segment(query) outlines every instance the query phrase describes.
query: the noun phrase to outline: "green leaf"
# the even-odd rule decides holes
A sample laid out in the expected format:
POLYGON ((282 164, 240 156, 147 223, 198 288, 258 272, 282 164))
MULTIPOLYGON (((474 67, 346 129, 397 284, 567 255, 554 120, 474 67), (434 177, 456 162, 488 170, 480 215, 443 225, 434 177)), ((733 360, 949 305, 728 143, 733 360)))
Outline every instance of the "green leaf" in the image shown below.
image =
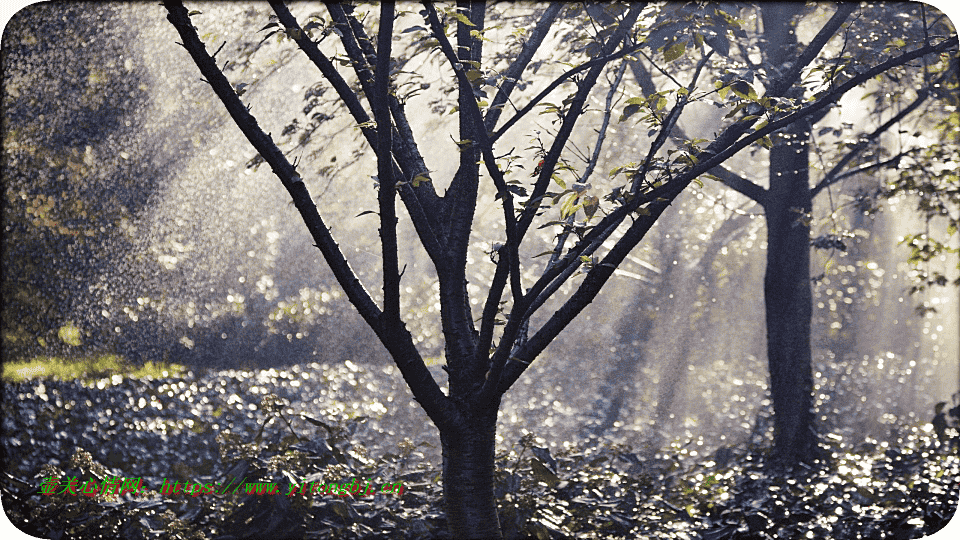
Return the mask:
POLYGON ((668 48, 664 52, 664 58, 666 62, 671 62, 681 57, 685 52, 686 44, 682 42, 678 42, 668 48))
POLYGON ((552 103, 544 102, 539 105, 545 109, 539 113, 540 115, 557 112, 559 112, 562 110, 558 106, 552 103))
MULTIPOLYGON (((624 107, 623 112, 617 121, 622 122, 628 119, 635 114, 640 110, 641 106, 640 104, 630 103, 624 107)), ((635 99, 640 99, 638 98, 632 98, 635 99)))
POLYGON ((742 80, 738 80, 730 85, 733 91, 740 97, 744 99, 756 100, 758 96, 752 85, 742 80))
POLYGON ((554 473, 537 458, 533 457, 531 460, 531 466, 536 480, 545 484, 552 488, 561 482, 555 473, 554 473))
POLYGON ((461 23, 467 26, 474 27, 477 26, 471 22, 466 16, 458 12, 454 11, 449 13, 461 23))
POLYGON ((420 183, 425 182, 430 182, 431 180, 430 178, 425 175, 421 174, 413 178, 412 183, 415 188, 419 187, 420 183))
POLYGON ((579 198, 577 194, 573 194, 565 200, 560 209, 561 213, 560 215, 561 219, 565 219, 570 216, 575 214, 578 209, 579 209, 580 205, 576 204, 579 198))
POLYGON ((591 195, 586 195, 582 197, 582 201, 581 205, 587 218, 590 219, 594 216, 599 208, 599 198, 595 196, 591 195))
POLYGON ((747 102, 741 102, 735 107, 729 113, 724 116, 724 118, 731 118, 734 116, 742 109, 747 105, 747 102))
POLYGON ((705 40, 708 45, 724 57, 729 57, 729 53, 730 43, 726 36, 722 34, 717 34, 717 35, 706 37, 705 40))

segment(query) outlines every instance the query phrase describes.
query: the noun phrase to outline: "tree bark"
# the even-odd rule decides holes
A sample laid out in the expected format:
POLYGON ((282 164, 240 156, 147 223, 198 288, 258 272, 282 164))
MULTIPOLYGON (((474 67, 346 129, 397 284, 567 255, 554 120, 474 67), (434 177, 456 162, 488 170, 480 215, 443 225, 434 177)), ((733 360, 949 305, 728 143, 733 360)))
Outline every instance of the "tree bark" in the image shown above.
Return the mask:
MULTIPOLYGON (((810 213, 812 209, 812 194, 809 182, 809 124, 805 120, 790 125, 772 137, 774 145, 770 150, 769 167, 769 192, 766 198, 765 211, 768 233, 767 264, 764 283, 768 360, 771 396, 774 409, 774 462, 790 466, 813 459, 816 447, 812 407, 811 337, 812 297, 810 282, 810 213)), ((804 4, 773 3, 763 6, 762 14, 767 60, 771 66, 784 65, 797 55, 798 46, 793 20, 804 8, 804 4)), ((803 87, 795 87, 785 96, 796 99, 803 98, 803 87)))
POLYGON ((440 430, 443 461, 443 489, 448 529, 455 539, 488 539, 501 538, 500 527, 494 490, 496 426, 497 408, 471 416, 470 425, 459 425, 440 430))
POLYGON ((811 337, 812 296, 810 282, 810 239, 809 216, 812 207, 808 176, 809 149, 806 142, 808 135, 804 126, 797 125, 782 132, 770 154, 770 193, 765 213, 768 231, 767 264, 764 284, 770 388, 775 414, 775 432, 774 455, 781 463, 789 465, 812 459, 816 448, 812 408, 811 337))

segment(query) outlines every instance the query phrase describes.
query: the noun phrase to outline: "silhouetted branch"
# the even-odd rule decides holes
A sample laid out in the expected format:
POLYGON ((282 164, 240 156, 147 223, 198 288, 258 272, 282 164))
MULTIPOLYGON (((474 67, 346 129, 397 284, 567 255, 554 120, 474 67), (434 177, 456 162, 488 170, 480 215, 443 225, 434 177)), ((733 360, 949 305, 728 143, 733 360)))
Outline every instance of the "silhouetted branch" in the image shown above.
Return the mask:
POLYGON ((767 190, 722 166, 719 166, 706 173, 719 179, 723 184, 737 192, 763 205, 765 203, 767 195, 767 190))
POLYGON ((522 74, 543 42, 549 29, 564 6, 562 2, 551 2, 530 33, 519 54, 503 75, 503 82, 499 87, 498 91, 491 103, 484 121, 484 125, 488 131, 493 131, 505 105, 522 74))
MULTIPOLYGON (((732 189, 762 204, 766 196, 766 190, 760 186, 746 179, 723 166, 719 166, 707 172, 718 179, 732 189)), ((629 62, 630 67, 643 95, 648 96, 656 92, 656 87, 649 72, 638 59, 629 62)), ((671 138, 679 145, 689 139, 684 131, 679 125, 675 124, 670 134, 671 138)))
MULTIPOLYGON (((925 88, 919 91, 916 99, 896 115, 862 139, 844 156, 837 163, 811 191, 811 196, 814 197, 825 188, 851 175, 840 173, 848 164, 874 141, 896 124, 920 106, 930 96, 930 90, 925 88)), ((943 80, 942 76, 938 82, 943 80)))
MULTIPOLYGON (((300 48, 331 84, 357 123, 363 135, 372 148, 377 149, 376 132, 371 126, 371 119, 362 105, 359 98, 342 77, 328 58, 318 49, 317 44, 309 38, 283 3, 275 0, 271 0, 270 4, 281 23, 300 48)), ((425 249, 432 258, 439 258, 441 250, 440 241, 435 218, 439 204, 437 197, 429 183, 423 183, 416 190, 409 184, 404 184, 399 191, 425 249)), ((425 171, 426 167, 421 158, 412 165, 408 165, 409 174, 405 173, 400 163, 395 166, 394 173, 398 178, 413 179, 421 170, 425 171)), ((404 151, 403 137, 398 137, 393 144, 400 149, 397 154, 401 156, 410 156, 409 151, 404 151)))
POLYGON ((640 43, 623 49, 621 51, 588 61, 578 66, 567 71, 552 82, 538 94, 503 125, 491 135, 491 140, 495 142, 535 107, 548 95, 555 89, 565 82, 574 75, 586 70, 605 65, 613 61, 624 57, 639 50, 644 44, 640 43))
MULTIPOLYGON (((503 372, 497 383, 497 392, 505 392, 540 353, 596 296, 601 288, 632 247, 641 240, 657 218, 694 178, 718 166, 750 144, 773 132, 816 113, 838 100, 847 92, 879 74, 927 54, 940 53, 957 47, 957 39, 953 38, 897 56, 867 70, 819 97, 817 101, 742 137, 745 132, 756 123, 756 119, 742 120, 725 129, 700 156, 701 160, 675 176, 673 180, 642 196, 638 196, 610 213, 565 256, 568 262, 605 231, 611 223, 620 221, 637 208, 648 203, 645 215, 640 216, 604 258, 590 270, 580 287, 514 357, 519 361, 510 363, 511 369, 503 372)), ((557 276, 557 269, 549 269, 528 292, 528 296, 538 294, 557 276)), ((784 74, 787 78, 797 79, 791 74, 784 74)), ((794 69, 803 67, 796 63, 794 69)))
POLYGON ((271 167, 291 196, 296 207, 334 276, 364 320, 374 331, 392 355, 415 397, 430 417, 439 425, 449 425, 462 421, 455 407, 451 407, 414 346, 412 337, 405 328, 385 328, 380 319, 381 311, 369 295, 349 265, 322 219, 302 179, 268 135, 264 133, 209 54, 191 22, 186 9, 181 2, 163 1, 168 13, 168 19, 180 34, 184 46, 235 122, 249 141, 271 167))
MULTIPOLYGON (((524 237, 538 210, 562 151, 572 133, 576 123, 582 115, 586 100, 607 63, 602 62, 594 64, 578 84, 578 89, 572 100, 550 149, 544 157, 541 170, 532 192, 522 212, 518 225, 520 238, 524 237)), ((510 355, 516 340, 528 319, 530 303, 537 296, 528 294, 519 301, 515 301, 498 347, 491 359, 491 369, 482 390, 483 400, 488 401, 495 399, 501 372, 510 355)), ((644 6, 640 4, 632 4, 629 10, 611 36, 601 49, 601 54, 607 58, 627 38, 644 6)))
POLYGON ((392 126, 389 108, 389 71, 393 25, 394 3, 382 1, 381 6, 378 34, 377 61, 371 97, 371 104, 377 125, 377 156, 379 185, 378 196, 382 261, 384 307, 382 319, 385 326, 397 326, 402 324, 400 316, 400 279, 398 265, 398 259, 396 201, 396 179, 393 174, 392 152, 392 126))
POLYGON ((521 299, 523 292, 520 285, 520 275, 518 249, 522 236, 518 235, 516 218, 514 212, 513 197, 506 184, 502 173, 499 169, 492 151, 492 144, 487 135, 481 112, 473 93, 473 87, 466 73, 466 69, 456 54, 449 40, 445 35, 437 13, 431 2, 424 2, 427 20, 443 52, 455 73, 461 92, 469 92, 468 98, 461 101, 467 106, 461 108, 460 114, 465 116, 472 125, 474 134, 480 140, 475 142, 482 152, 484 164, 494 183, 501 201, 504 215, 507 240, 505 248, 501 248, 508 256, 500 261, 508 265, 512 291, 515 303, 521 299))
POLYGON ((785 77, 779 78, 768 90, 767 94, 771 96, 782 96, 797 82, 807 65, 811 63, 820 53, 822 49, 834 36, 841 26, 853 11, 859 8, 859 2, 841 2, 837 4, 837 10, 799 56, 796 62, 790 65, 785 77))

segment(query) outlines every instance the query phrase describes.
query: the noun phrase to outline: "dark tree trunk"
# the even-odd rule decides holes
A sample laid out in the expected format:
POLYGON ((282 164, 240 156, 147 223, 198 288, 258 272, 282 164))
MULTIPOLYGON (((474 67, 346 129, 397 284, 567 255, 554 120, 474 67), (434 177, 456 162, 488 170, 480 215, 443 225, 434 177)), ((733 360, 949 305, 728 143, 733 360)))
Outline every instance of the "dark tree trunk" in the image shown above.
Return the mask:
MULTIPOLYGON (((769 177, 770 186, 765 206, 768 233, 767 264, 764 282, 768 361, 775 433, 774 452, 775 462, 786 465, 812 460, 816 449, 816 435, 814 431, 812 405, 811 333, 812 301, 810 278, 810 213, 812 209, 812 194, 809 182, 809 128, 806 122, 798 122, 772 136, 774 145, 770 152, 769 177)), ((770 66, 781 66, 795 59, 798 49, 794 18, 805 8, 803 3, 771 3, 763 6, 762 17, 767 45, 764 51, 770 66)), ((800 100, 803 96, 803 87, 797 87, 784 96, 800 100)))
POLYGON ((780 462, 788 465, 813 459, 816 447, 812 410, 811 333, 812 299, 810 280, 810 241, 809 216, 811 209, 811 193, 808 182, 809 149, 806 143, 808 135, 802 125, 781 134, 770 154, 770 191, 765 214, 768 231, 767 265, 764 283, 770 387, 775 414, 775 456, 780 462))
POLYGON ((488 539, 501 538, 501 534, 494 489, 496 425, 497 410, 495 407, 491 412, 472 416, 470 424, 440 431, 443 460, 443 489, 449 530, 456 539, 488 539))

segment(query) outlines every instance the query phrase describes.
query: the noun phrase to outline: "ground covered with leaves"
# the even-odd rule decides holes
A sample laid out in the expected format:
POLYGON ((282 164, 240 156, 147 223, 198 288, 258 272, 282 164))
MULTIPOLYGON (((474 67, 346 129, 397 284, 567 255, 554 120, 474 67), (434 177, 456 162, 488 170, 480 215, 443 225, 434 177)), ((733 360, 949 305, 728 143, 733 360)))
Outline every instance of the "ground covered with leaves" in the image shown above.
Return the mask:
MULTIPOLYGON (((3 384, 3 449, 8 460, 0 483, 6 513, 22 530, 43 538, 180 538, 184 539, 303 538, 445 538, 437 438, 392 367, 365 369, 348 362, 335 365, 312 364, 281 370, 186 373, 160 378, 132 378, 119 375, 86 382, 45 379, 3 384), (289 494, 291 485, 345 483, 375 486, 364 494, 289 494), (245 493, 247 483, 276 483, 277 495, 245 493), (164 483, 206 486, 177 494, 160 492, 164 483), (136 479, 140 489, 118 495, 120 478, 136 479), (404 486, 402 493, 382 491, 383 484, 404 486), (77 478, 76 496, 64 487, 77 478)), ((678 441, 650 456, 623 445, 584 439, 548 447, 543 435, 506 421, 497 470, 497 493, 502 527, 507 537, 588 538, 766 539, 770 538, 895 539, 919 538, 940 530, 954 514, 960 491, 960 462, 956 449, 940 442, 930 424, 895 428, 890 441, 849 441, 835 435, 823 436, 824 459, 817 465, 789 475, 772 472, 765 460, 765 443, 722 448, 705 456, 694 444, 678 441)))

